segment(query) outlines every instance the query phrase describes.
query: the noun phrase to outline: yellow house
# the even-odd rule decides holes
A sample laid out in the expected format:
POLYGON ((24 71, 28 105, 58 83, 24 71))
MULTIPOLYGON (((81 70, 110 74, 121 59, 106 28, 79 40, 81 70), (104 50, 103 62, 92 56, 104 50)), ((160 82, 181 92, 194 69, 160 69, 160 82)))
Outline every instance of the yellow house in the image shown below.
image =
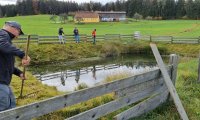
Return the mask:
POLYGON ((79 11, 81 12, 76 12, 76 13, 74 17, 74 22, 77 23, 92 23, 99 22, 100 21, 98 13, 94 12, 84 11, 79 11))

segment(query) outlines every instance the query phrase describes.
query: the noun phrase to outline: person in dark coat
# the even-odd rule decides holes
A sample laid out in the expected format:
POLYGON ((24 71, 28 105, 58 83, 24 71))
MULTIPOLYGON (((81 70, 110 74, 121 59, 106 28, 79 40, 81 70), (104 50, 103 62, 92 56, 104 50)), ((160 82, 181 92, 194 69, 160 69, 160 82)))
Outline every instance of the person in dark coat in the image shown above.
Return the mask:
POLYGON ((74 32, 74 34, 76 43, 80 43, 79 31, 76 26, 73 32, 74 32))
POLYGON ((65 42, 63 38, 63 34, 64 34, 62 26, 61 28, 59 28, 58 32, 58 36, 60 44, 64 43, 62 44, 66 43, 65 42))
POLYGON ((20 35, 24 34, 23 33, 20 24, 14 21, 7 21, 9 22, 5 22, 5 24, 3 27, 3 29, 0 29, 0 111, 2 111, 16 107, 16 104, 14 95, 9 85, 10 85, 13 73, 14 74, 18 76, 23 80, 25 80, 25 78, 22 71, 21 71, 17 68, 14 66, 15 60, 14 56, 15 57, 16 56, 22 59, 22 65, 28 65, 30 61, 30 57, 28 55, 26 60, 25 55, 25 53, 19 49, 12 45, 12 40, 20 35))

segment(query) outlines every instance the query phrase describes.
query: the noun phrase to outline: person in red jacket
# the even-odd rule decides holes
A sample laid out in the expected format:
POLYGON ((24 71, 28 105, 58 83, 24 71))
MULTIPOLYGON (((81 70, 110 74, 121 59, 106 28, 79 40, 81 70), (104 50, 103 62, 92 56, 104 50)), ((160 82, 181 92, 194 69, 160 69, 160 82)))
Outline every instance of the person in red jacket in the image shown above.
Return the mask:
POLYGON ((96 44, 96 30, 95 28, 92 32, 93 42, 93 44, 96 44))

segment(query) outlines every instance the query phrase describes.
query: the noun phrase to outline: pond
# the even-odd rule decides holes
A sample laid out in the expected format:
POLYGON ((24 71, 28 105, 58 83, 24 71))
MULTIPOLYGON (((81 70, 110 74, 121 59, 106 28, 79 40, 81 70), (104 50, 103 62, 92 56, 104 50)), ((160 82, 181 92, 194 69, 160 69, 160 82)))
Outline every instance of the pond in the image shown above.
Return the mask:
POLYGON ((153 56, 130 55, 129 55, 125 55, 123 56, 117 57, 91 61, 72 62, 68 61, 64 62, 60 62, 48 64, 37 66, 33 66, 29 68, 29 72, 30 71, 44 84, 50 86, 54 86, 56 87, 58 91, 69 92, 76 90, 79 85, 83 84, 87 86, 88 87, 92 87, 96 85, 101 84, 106 82, 105 79, 110 76, 114 76, 118 74, 126 74, 131 76, 132 75, 147 71, 151 69, 155 69, 156 65, 156 62, 153 56))

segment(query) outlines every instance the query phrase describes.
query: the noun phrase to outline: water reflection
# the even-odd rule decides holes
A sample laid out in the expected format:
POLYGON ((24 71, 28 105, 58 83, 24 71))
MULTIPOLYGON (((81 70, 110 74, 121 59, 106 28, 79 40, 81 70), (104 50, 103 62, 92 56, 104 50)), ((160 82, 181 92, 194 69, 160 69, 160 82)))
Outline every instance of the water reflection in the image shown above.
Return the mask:
POLYGON ((92 72, 92 76, 96 81, 96 66, 93 66, 92 72))
POLYGON ((40 75, 41 74, 36 75, 37 78, 41 80, 43 84, 46 84, 50 86, 56 86, 59 91, 74 91, 77 86, 82 83, 86 84, 89 87, 91 87, 97 84, 101 84, 108 76, 118 74, 124 73, 137 74, 141 72, 147 71, 151 69, 155 68, 155 63, 151 62, 133 61, 131 62, 123 62, 115 64, 97 65, 93 65, 88 67, 84 67, 70 70, 71 69, 64 70, 59 72, 55 72, 50 74, 46 74, 40 75))
POLYGON ((60 76, 61 83, 64 87, 65 85, 65 77, 63 72, 61 72, 61 78, 60 76))
POLYGON ((80 69, 78 69, 77 71, 76 69, 75 80, 77 83, 78 83, 80 79, 80 69))

